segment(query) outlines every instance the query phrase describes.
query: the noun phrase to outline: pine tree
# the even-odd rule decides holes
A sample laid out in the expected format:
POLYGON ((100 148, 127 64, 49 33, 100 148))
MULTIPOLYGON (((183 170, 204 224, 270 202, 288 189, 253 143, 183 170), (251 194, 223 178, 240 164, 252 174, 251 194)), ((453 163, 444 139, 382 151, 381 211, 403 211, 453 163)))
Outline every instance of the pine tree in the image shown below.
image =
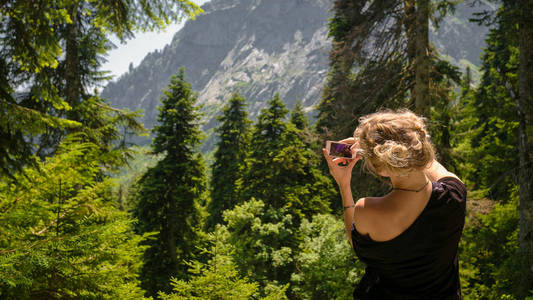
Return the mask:
POLYGON ((440 1, 436 3, 426 0, 360 1, 336 0, 333 9, 334 15, 329 24, 329 34, 333 39, 330 55, 330 70, 318 110, 317 130, 328 139, 341 139, 352 134, 358 117, 373 112, 383 107, 390 108, 407 107, 429 118, 431 102, 430 81, 432 65, 441 61, 437 52, 431 46, 428 39, 429 18, 433 19, 435 24, 455 6, 453 1, 440 1), (382 47, 374 45, 387 45, 382 47))
MULTIPOLYGON (((375 112, 382 108, 395 109, 401 107, 407 107, 429 118, 431 105, 447 109, 451 106, 450 95, 443 97, 448 85, 457 80, 457 71, 439 57, 438 52, 428 43, 428 18, 438 21, 454 7, 452 1, 441 1, 432 4, 429 0, 360 1, 338 0, 333 6, 334 16, 329 23, 329 34, 333 39, 330 55, 330 70, 318 109, 319 113, 316 128, 317 133, 321 135, 323 140, 338 140, 352 136, 361 116, 375 112), (374 45, 387 45, 382 47, 374 45), (440 86, 437 82, 445 85, 440 86)), ((384 182, 362 172, 359 165, 354 171, 363 174, 352 181, 354 198, 383 194, 388 188, 384 182)), ((440 118, 435 133, 446 126, 447 114, 437 110, 436 116, 440 118)), ((449 156, 449 146, 437 145, 436 149, 445 149, 442 154, 449 156)), ((322 163, 323 174, 327 174, 327 166, 322 163)), ((448 139, 445 134, 440 136, 445 143, 448 139)))
POLYGON ((114 182, 108 177, 102 177, 101 167, 108 159, 98 145, 80 142, 80 136, 69 136, 60 146, 56 155, 39 164, 38 168, 26 168, 23 174, 15 174, 17 184, 0 181, 0 294, 1 299, 144 299, 138 278, 143 249, 139 244, 143 239, 133 232, 133 218, 117 208, 111 190, 114 182))
MULTIPOLYGON (((412 93, 411 97, 415 105, 415 112, 426 117, 430 117, 430 108, 431 102, 429 87, 430 75, 430 59, 429 54, 430 50, 429 37, 429 22, 430 0, 416 0, 416 29, 410 27, 410 30, 415 30, 417 34, 414 34, 416 48, 415 53, 415 71, 414 69, 415 78, 414 87, 411 89, 412 93)), ((409 3, 410 0, 404 1, 409 3)))
POLYGON ((197 261, 192 261, 190 271, 193 275, 189 281, 177 280, 172 280, 173 290, 171 294, 161 294, 159 295, 162 300, 186 300, 193 299, 197 300, 212 299, 254 299, 271 300, 286 299, 285 294, 286 288, 270 292, 266 297, 258 297, 258 282, 252 282, 247 278, 239 274, 231 256, 233 249, 233 245, 228 243, 229 233, 226 227, 222 226, 217 226, 216 230, 208 235, 210 247, 206 250, 209 257, 208 263, 197 261))
POLYGON ((297 100, 297 101, 291 112, 290 117, 290 122, 299 130, 307 130, 308 128, 309 123, 304 111, 303 108, 302 104, 300 100, 297 100))
MULTIPOLYGON (((487 196, 492 199, 507 200, 516 185, 515 174, 518 169, 518 153, 517 149, 518 141, 518 124, 514 102, 512 95, 518 95, 518 84, 516 76, 518 72, 518 34, 513 29, 513 22, 502 22, 490 30, 486 43, 486 48, 483 55, 481 68, 482 76, 478 87, 466 93, 460 104, 459 125, 465 134, 457 137, 457 147, 460 152, 458 163, 462 165, 462 174, 469 183, 471 188, 478 191, 481 196, 487 196)), ((504 20, 509 21, 509 10, 502 10, 504 20)))
POLYGON ((279 176, 283 169, 287 169, 291 167, 280 164, 280 158, 277 157, 283 146, 283 135, 287 129, 287 124, 283 121, 288 111, 277 93, 273 99, 269 100, 267 109, 262 109, 252 135, 252 142, 253 146, 248 157, 248 170, 243 177, 243 193, 244 199, 248 199, 252 197, 263 199, 268 199, 271 206, 275 208, 279 208, 284 205, 281 201, 284 186, 288 183, 286 178, 279 176))
POLYGON ((245 110, 245 99, 234 93, 227 106, 223 108, 223 114, 218 119, 221 124, 215 131, 218 134, 219 140, 214 154, 215 160, 212 166, 211 193, 211 198, 208 208, 209 216, 207 222, 207 228, 211 230, 215 224, 221 223, 222 219, 222 211, 232 208, 238 203, 237 182, 245 170, 245 159, 249 149, 250 131, 250 121, 245 110))
POLYGON ((477 22, 492 26, 486 41, 481 67, 482 75, 480 85, 475 90, 465 86, 460 110, 458 127, 461 132, 456 138, 459 170, 467 181, 468 186, 474 191, 470 194, 473 199, 487 197, 499 202, 490 214, 480 217, 481 223, 464 235, 470 243, 465 246, 468 255, 475 256, 475 260, 466 259, 465 263, 470 268, 465 285, 476 287, 470 293, 477 298, 490 297, 500 297, 510 294, 520 300, 528 295, 532 283, 531 267, 531 254, 521 243, 517 225, 529 214, 527 205, 518 204, 522 199, 522 181, 530 182, 530 176, 524 176, 525 169, 520 160, 524 145, 520 140, 521 129, 518 98, 521 85, 519 80, 521 64, 520 34, 516 29, 522 13, 517 1, 504 1, 494 15, 487 13, 479 14, 477 22), (491 265, 499 265, 496 270, 491 265), (521 213, 517 214, 517 205, 521 213), (502 249, 502 241, 506 245, 502 249))
POLYGON ((75 1, 31 2, 20 0, 9 0, 0 2, 0 120, 0 135, 4 142, 0 146, 0 170, 3 174, 12 175, 23 166, 33 161, 32 156, 36 151, 43 157, 54 152, 65 132, 86 131, 88 140, 99 136, 104 145, 110 143, 107 131, 114 126, 102 123, 105 119, 91 119, 95 110, 102 111, 96 115, 119 114, 121 119, 130 118, 130 125, 135 116, 108 108, 92 89, 110 78, 100 68, 106 54, 113 46, 109 38, 114 34, 122 42, 133 36, 134 30, 148 30, 161 28, 185 15, 193 17, 201 11, 197 5, 185 0, 172 1, 158 0, 140 3, 130 2, 102 1, 98 3, 80 0, 75 1), (88 100, 94 105, 82 106, 82 102, 88 100))
POLYGON ((195 244, 200 224, 200 207, 206 183, 203 158, 197 149, 201 136, 198 122, 200 115, 195 104, 197 96, 191 89, 190 84, 185 81, 183 68, 176 75, 172 76, 168 89, 164 91, 158 117, 159 125, 154 128, 155 137, 152 143, 153 153, 165 156, 154 167, 149 169, 138 182, 136 215, 139 221, 138 232, 158 232, 146 245, 150 247, 145 251, 142 275, 142 285, 150 295, 156 295, 158 291, 170 292, 170 278, 186 279, 187 267, 184 260, 190 260, 196 251, 195 244))
MULTIPOLYGON (((262 110, 252 134, 253 146, 247 159, 247 171, 243 174, 241 195, 244 202, 241 207, 247 207, 253 201, 259 201, 261 208, 257 216, 257 226, 246 230, 250 236, 241 243, 245 252, 236 260, 242 272, 263 283, 263 288, 270 283, 283 285, 289 283, 290 275, 294 269, 294 262, 292 257, 297 249, 298 242, 301 238, 298 233, 299 226, 303 219, 318 213, 330 212, 330 204, 335 194, 331 180, 320 172, 319 165, 321 160, 304 140, 302 131, 293 124, 284 120, 288 111, 277 94, 268 103, 268 108, 262 110)), ((242 235, 238 226, 233 223, 227 226, 242 235)))

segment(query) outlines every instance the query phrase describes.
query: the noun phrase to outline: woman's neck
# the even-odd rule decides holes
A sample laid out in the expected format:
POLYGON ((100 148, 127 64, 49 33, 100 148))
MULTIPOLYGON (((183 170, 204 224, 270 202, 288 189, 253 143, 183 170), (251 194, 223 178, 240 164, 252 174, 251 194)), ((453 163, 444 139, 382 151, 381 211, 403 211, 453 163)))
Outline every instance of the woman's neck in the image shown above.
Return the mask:
POLYGON ((423 171, 414 171, 405 176, 390 176, 390 178, 393 188, 396 188, 406 190, 410 190, 415 191, 421 189, 427 183, 428 179, 423 171))

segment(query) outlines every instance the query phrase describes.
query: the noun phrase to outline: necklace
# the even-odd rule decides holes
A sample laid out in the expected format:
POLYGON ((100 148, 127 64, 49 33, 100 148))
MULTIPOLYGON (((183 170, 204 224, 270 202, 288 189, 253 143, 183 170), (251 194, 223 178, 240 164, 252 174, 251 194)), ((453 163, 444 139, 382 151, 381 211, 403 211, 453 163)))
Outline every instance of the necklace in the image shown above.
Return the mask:
POLYGON ((421 188, 417 190, 407 189, 401 188, 397 188, 393 187, 393 190, 399 190, 413 192, 419 192, 425 188, 429 182, 429 180, 426 181, 426 182, 421 188))

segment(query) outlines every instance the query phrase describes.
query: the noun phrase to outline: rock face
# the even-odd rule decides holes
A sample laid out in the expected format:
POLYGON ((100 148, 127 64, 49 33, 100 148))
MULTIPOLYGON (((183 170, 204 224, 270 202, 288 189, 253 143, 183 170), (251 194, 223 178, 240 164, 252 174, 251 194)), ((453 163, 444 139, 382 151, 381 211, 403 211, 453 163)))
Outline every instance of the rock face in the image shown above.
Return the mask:
MULTIPOLYGON (((199 101, 204 112, 204 130, 208 131, 216 125, 216 115, 233 92, 238 92, 247 99, 249 113, 253 119, 277 91, 290 109, 299 98, 309 112, 318 103, 328 70, 328 57, 330 42, 327 37, 327 25, 333 0, 213 0, 203 6, 205 12, 193 21, 188 21, 164 49, 148 54, 140 65, 107 85, 102 94, 113 106, 133 110, 145 109, 142 121, 147 128, 152 128, 156 121, 161 90, 167 87, 171 75, 176 73, 181 66, 185 67, 186 78, 199 93, 199 101)), ((467 5, 458 8, 458 14, 444 20, 438 33, 431 33, 438 48, 451 56, 455 61, 478 56, 482 48, 466 51, 454 51, 457 46, 455 35, 462 35, 460 40, 471 39, 483 42, 486 32, 467 21, 460 12, 470 15, 467 5), (445 37, 444 41, 439 41, 439 31, 445 37)))
POLYGON ((327 1, 311 0, 214 0, 202 6, 205 12, 194 21, 188 21, 183 28, 175 36, 171 44, 162 50, 148 54, 139 66, 108 85, 101 94, 115 106, 135 110, 144 109, 143 123, 150 129, 155 123, 161 90, 167 87, 171 75, 176 73, 181 66, 185 67, 187 80, 192 84, 193 89, 199 92, 199 103, 204 105, 206 130, 214 126, 214 117, 231 93, 238 92, 247 99, 252 118, 257 115, 265 102, 278 91, 290 108, 298 97, 307 108, 318 102, 328 68, 328 59, 329 43, 327 39, 327 25, 329 14, 327 1))

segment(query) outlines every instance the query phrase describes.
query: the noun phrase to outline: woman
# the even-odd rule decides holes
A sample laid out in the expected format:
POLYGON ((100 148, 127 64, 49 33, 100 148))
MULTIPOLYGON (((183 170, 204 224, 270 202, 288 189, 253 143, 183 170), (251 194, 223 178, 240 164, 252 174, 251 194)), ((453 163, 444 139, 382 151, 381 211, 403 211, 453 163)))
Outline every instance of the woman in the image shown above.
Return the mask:
POLYGON ((448 171, 434 159, 434 152, 422 118, 407 110, 378 112, 361 118, 353 137, 341 141, 352 144, 351 150, 358 155, 345 166, 341 165, 345 159, 329 157, 323 149, 331 173, 339 186, 345 211, 344 216, 347 235, 359 259, 366 264, 366 272, 354 291, 354 299, 461 299, 457 254, 459 241, 464 224, 466 199, 466 188, 456 175, 448 171), (392 191, 382 197, 366 197, 353 202, 350 185, 353 166, 362 159, 365 168, 374 174, 391 179, 392 191))

